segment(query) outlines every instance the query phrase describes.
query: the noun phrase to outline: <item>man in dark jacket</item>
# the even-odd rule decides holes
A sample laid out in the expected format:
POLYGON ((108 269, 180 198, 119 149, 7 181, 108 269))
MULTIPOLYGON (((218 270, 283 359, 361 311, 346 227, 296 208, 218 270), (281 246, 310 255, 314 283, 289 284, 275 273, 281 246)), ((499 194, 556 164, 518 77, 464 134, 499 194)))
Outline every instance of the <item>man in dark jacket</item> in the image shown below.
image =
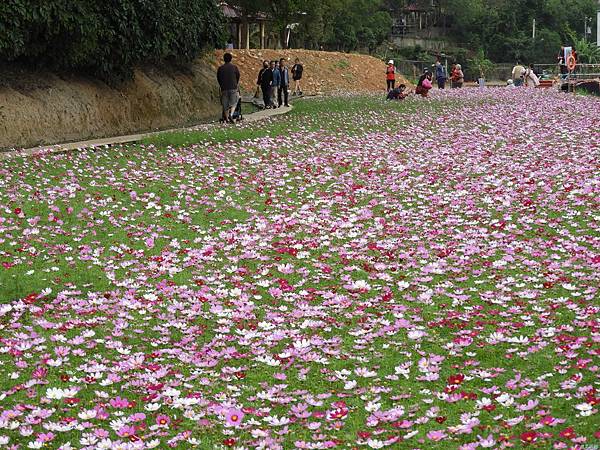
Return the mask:
POLYGON ((263 95, 264 108, 271 108, 271 93, 273 78, 273 73, 269 66, 269 62, 265 60, 263 63, 263 67, 260 71, 258 75, 257 83, 261 88, 263 95))
POLYGON ((223 57, 225 63, 219 67, 217 73, 217 79, 220 87, 221 95, 221 101, 223 109, 223 119, 230 122, 234 122, 231 117, 237 105, 240 98, 239 91, 239 85, 240 73, 237 67, 231 63, 232 59, 232 55, 229 53, 225 53, 223 57))
POLYGON ((281 107, 282 103, 282 95, 283 93, 284 106, 289 108, 288 99, 288 88, 290 79, 289 75, 289 71, 285 64, 285 59, 281 58, 279 62, 280 82, 278 90, 278 103, 281 107))

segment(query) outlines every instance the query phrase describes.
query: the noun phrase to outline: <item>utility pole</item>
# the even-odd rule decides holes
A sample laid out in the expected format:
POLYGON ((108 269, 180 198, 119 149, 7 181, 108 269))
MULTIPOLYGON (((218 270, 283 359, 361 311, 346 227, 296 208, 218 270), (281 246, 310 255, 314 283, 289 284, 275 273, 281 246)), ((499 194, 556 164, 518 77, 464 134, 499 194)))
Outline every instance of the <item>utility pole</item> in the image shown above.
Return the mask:
POLYGON ((536 20, 537 19, 533 18, 532 27, 532 39, 535 40, 536 32, 536 20))

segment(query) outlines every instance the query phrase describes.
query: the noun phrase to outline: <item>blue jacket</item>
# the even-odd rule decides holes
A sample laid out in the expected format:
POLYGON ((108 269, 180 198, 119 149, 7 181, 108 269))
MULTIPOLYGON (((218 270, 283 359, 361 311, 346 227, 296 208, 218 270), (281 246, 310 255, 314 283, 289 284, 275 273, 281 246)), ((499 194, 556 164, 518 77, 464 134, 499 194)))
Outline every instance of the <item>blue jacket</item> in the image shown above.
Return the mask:
POLYGON ((436 65, 436 79, 442 78, 446 79, 447 78, 445 68, 444 66, 440 64, 441 65, 436 65))
POLYGON ((280 70, 276 68, 277 69, 273 69, 273 79, 272 86, 277 86, 277 88, 280 84, 281 79, 281 75, 280 70))
POLYGON ((281 77, 280 82, 281 86, 289 86, 289 70, 286 66, 282 71, 281 69, 279 70, 281 77))

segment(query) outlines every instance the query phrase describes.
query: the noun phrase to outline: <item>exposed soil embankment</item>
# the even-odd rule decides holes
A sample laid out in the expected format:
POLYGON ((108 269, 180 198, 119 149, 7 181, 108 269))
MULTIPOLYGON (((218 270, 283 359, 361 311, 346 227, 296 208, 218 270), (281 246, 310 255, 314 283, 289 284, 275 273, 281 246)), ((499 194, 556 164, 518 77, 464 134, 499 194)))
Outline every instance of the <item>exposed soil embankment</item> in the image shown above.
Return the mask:
POLYGON ((153 68, 136 70, 133 80, 125 83, 117 88, 113 88, 97 80, 75 76, 67 76, 49 73, 36 73, 16 68, 3 68, 0 74, 0 148, 18 148, 121 135, 132 133, 187 125, 218 117, 220 112, 218 87, 212 65, 199 60, 186 72, 153 68))
MULTIPOLYGON (((256 88, 257 75, 262 65, 263 60, 277 60, 285 58, 290 69, 294 62, 295 58, 299 58, 304 67, 303 78, 301 86, 303 93, 308 95, 323 94, 342 91, 361 92, 384 91, 386 87, 386 63, 378 59, 367 55, 292 49, 286 50, 255 50, 233 50, 234 62, 240 69, 242 88, 247 92, 253 92, 256 88)), ((221 64, 224 51, 216 51, 215 66, 221 64)), ((396 74, 397 83, 404 83, 409 85, 405 78, 396 74)))

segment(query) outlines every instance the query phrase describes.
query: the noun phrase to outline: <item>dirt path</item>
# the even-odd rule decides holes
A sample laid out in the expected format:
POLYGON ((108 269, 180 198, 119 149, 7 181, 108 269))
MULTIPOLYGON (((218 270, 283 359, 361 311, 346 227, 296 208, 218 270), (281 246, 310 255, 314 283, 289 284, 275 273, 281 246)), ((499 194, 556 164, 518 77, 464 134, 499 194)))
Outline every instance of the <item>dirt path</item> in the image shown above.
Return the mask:
MULTIPOLYGON (((0 152, 0 160, 4 160, 16 157, 31 156, 42 153, 58 153, 86 148, 109 146, 119 144, 135 142, 158 134, 172 132, 193 130, 201 126, 206 127, 207 125, 212 127, 223 126, 233 126, 231 125, 224 125, 217 122, 213 122, 208 124, 204 123, 196 126, 172 129, 155 132, 143 133, 88 140, 76 142, 60 144, 49 146, 39 146, 21 150, 0 152)), ((244 115, 244 122, 253 122, 263 120, 270 117, 286 114, 293 109, 292 105, 288 108, 267 109, 244 115)))

